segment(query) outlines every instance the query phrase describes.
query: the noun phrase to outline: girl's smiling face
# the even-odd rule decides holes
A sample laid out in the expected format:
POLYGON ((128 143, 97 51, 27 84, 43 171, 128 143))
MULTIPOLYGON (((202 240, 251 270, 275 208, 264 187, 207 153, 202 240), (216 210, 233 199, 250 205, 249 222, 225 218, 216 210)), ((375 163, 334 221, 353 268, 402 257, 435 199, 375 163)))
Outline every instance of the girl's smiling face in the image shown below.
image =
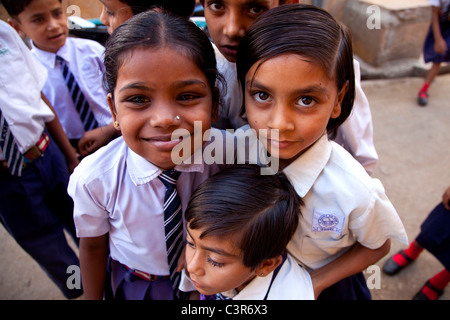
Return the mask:
POLYGON ((172 160, 172 150, 181 140, 171 140, 172 133, 177 129, 183 129, 191 135, 184 139, 191 139, 191 154, 194 154, 194 121, 200 121, 202 125, 202 138, 205 131, 210 128, 213 102, 212 90, 204 73, 181 51, 169 46, 164 46, 156 49, 148 48, 137 48, 125 53, 122 57, 124 62, 118 70, 117 81, 113 94, 108 94, 108 103, 111 109, 113 117, 122 133, 123 139, 130 149, 162 169, 169 169, 175 166, 172 160))
POLYGON ((242 259, 242 252, 233 243, 229 238, 206 237, 199 238, 203 230, 199 229, 190 229, 188 224, 186 244, 186 267, 193 282, 199 292, 205 295, 210 295, 235 289, 239 291, 256 276, 255 271, 245 266, 242 259))
POLYGON ((325 74, 322 68, 295 54, 283 54, 270 59, 262 63, 259 61, 252 66, 246 74, 245 83, 245 107, 250 126, 255 129, 261 141, 267 139, 268 149, 271 155, 280 158, 280 168, 285 167, 299 156, 324 134, 330 118, 336 118, 340 115, 341 109, 340 105, 346 91, 346 87, 338 93, 336 82, 325 74), (270 137, 271 130, 278 130, 279 137, 270 137), (264 131, 269 132, 268 136, 261 136, 264 131))

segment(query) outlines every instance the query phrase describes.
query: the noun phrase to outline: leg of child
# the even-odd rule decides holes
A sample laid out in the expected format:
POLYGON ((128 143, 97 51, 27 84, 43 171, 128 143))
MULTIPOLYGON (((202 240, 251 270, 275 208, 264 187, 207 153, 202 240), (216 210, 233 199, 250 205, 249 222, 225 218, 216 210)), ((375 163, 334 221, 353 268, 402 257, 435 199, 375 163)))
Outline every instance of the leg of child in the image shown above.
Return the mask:
POLYGON ((450 270, 445 269, 438 273, 428 280, 418 293, 414 296, 413 300, 434 300, 438 299, 440 295, 442 295, 444 289, 450 281, 450 270))
POLYGON ((432 83, 439 72, 440 67, 440 63, 438 62, 434 62, 426 77, 423 85, 419 91, 418 98, 418 104, 421 106, 426 106, 428 102, 428 91, 429 87, 432 83))
POLYGON ((402 250, 390 258, 386 261, 383 267, 384 272, 389 275, 394 275, 400 271, 410 263, 417 259, 420 254, 423 250, 423 248, 415 239, 409 246, 406 250, 402 250))

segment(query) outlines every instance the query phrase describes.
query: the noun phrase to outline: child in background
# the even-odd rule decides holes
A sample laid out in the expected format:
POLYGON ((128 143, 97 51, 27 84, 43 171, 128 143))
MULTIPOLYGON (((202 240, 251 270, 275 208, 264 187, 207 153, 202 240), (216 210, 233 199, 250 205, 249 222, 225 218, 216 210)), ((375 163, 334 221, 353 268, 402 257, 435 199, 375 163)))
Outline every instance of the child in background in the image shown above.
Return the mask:
MULTIPOLYGON (((199 0, 205 9, 204 13, 210 35, 215 47, 219 70, 225 78, 227 83, 227 90, 222 95, 223 104, 220 104, 218 120, 213 123, 213 127, 222 129, 237 128, 247 124, 247 119, 241 115, 242 103, 242 96, 236 74, 236 58, 238 46, 242 38, 258 16, 264 12, 280 5, 300 2, 296 0, 270 0, 264 1, 242 0, 199 0)), ((360 73, 358 61, 354 60, 356 97, 354 102, 355 106, 351 115, 339 128, 332 138, 346 149, 361 163, 368 173, 373 174, 378 158, 373 141, 373 131, 372 118, 368 101, 360 85, 360 73)))
POLYGON ((32 41, 32 52, 48 70, 48 76, 47 81, 42 91, 54 107, 66 134, 81 155, 85 156, 107 143, 116 135, 109 110, 106 101, 106 92, 102 84, 104 67, 101 59, 104 52, 103 46, 92 40, 68 37, 68 27, 66 13, 62 7, 61 0, 1 0, 10 16, 9 23, 23 36, 28 36, 32 41))
POLYGON ((418 94, 418 104, 421 106, 426 106, 428 102, 428 90, 430 86, 439 72, 439 69, 442 62, 450 62, 450 0, 429 0, 431 7, 431 25, 427 36, 425 40, 423 51, 425 63, 432 62, 432 66, 426 77, 423 85, 418 94))
POLYGON ((351 113, 354 95, 354 80, 352 47, 349 33, 334 20, 327 12, 315 7, 298 5, 281 6, 267 11, 256 20, 240 43, 237 59, 237 71, 244 95, 245 110, 251 128, 255 130, 271 155, 278 158, 280 167, 304 202, 298 228, 288 246, 288 252, 302 265, 310 270, 316 298, 325 299, 369 299, 370 295, 362 271, 389 252, 391 238, 407 243, 406 232, 394 208, 388 199, 380 182, 370 177, 359 163, 346 151, 328 138, 346 119, 351 113))
POLYGON ((185 214, 187 225, 186 268, 197 290, 208 299, 217 299, 230 298, 236 300, 296 300, 315 299, 310 276, 307 271, 299 266, 296 262, 286 251, 286 246, 297 227, 300 214, 301 201, 282 172, 274 175, 262 175, 258 165, 236 165, 222 171, 202 183, 192 196, 185 214))
MULTIPOLYGON (((174 163, 172 152, 181 141, 171 137, 177 129, 188 134, 184 138, 194 142, 194 121, 201 121, 203 131, 195 133, 203 137, 206 130, 210 129, 211 119, 216 114, 218 98, 215 94, 215 86, 218 76, 214 51, 208 38, 195 24, 183 18, 163 13, 148 11, 135 16, 120 25, 106 43, 105 58, 105 79, 108 90, 108 100, 116 129, 121 131, 122 136, 83 160, 71 176, 68 190, 74 201, 74 219, 80 241, 80 258, 82 278, 86 299, 102 299, 104 290, 108 256, 110 254, 111 282, 112 291, 114 299, 172 299, 178 287, 179 274, 175 268, 182 249, 182 233, 174 233, 174 251, 166 252, 165 232, 165 213, 172 209, 178 228, 182 229, 182 214, 194 189, 207 178, 219 170, 218 165, 174 163), (175 200, 166 199, 166 187, 175 200), (178 180, 170 175, 179 175, 178 180)), ((183 159, 193 156, 202 148, 195 143, 190 154, 182 154, 183 159)))
POLYGON ((73 203, 66 191, 70 173, 79 162, 75 152, 66 136, 51 106, 40 92, 46 80, 46 70, 32 55, 15 30, 5 22, 0 21, 0 37, 1 41, 0 56, 0 131, 0 222, 22 248, 39 264, 67 298, 76 298, 83 293, 81 288, 69 289, 67 285, 68 275, 67 270, 69 266, 78 266, 79 262, 76 254, 69 245, 64 234, 65 228, 76 241, 75 229, 72 216, 73 203))
POLYGON ((421 231, 414 241, 409 244, 408 248, 399 252, 387 260, 383 267, 383 271, 389 275, 395 275, 417 259, 423 251, 425 249, 435 256, 445 268, 430 278, 416 294, 413 298, 415 300, 437 300, 443 293, 445 288, 450 281, 450 187, 448 187, 442 196, 442 202, 437 205, 429 214, 421 226, 421 231))
POLYGON ((153 9, 162 9, 185 18, 189 18, 193 12, 195 4, 195 0, 184 0, 180 1, 178 0, 100 0, 103 6, 100 18, 101 22, 106 26, 109 34, 112 34, 115 28, 133 16, 133 15, 153 9))

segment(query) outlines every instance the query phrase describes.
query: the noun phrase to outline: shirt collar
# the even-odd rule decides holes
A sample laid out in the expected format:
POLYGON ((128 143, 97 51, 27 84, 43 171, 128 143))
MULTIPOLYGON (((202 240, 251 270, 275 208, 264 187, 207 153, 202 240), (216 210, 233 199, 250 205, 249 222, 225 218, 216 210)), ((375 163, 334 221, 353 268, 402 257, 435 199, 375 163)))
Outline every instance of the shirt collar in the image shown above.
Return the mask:
POLYGON ((284 169, 283 171, 294 187, 300 197, 304 197, 311 188, 327 163, 331 155, 332 147, 330 142, 326 133, 312 145, 312 146, 293 162, 284 169))
POLYGON ((237 292, 235 289, 221 293, 225 296, 233 299, 234 300, 263 300, 269 288, 271 281, 272 281, 273 271, 268 275, 264 277, 257 276, 241 290, 243 291, 237 292))
MULTIPOLYGON (((128 172, 134 184, 137 186, 145 184, 151 181, 159 176, 163 170, 139 155, 129 148, 128 147, 127 160, 126 158, 128 172)), ((200 164, 182 164, 175 166, 174 170, 175 169, 181 172, 203 172, 205 163, 203 162, 200 164)))
POLYGON ((37 56, 42 63, 46 66, 52 69, 56 67, 56 57, 57 55, 61 57, 66 61, 70 61, 70 55, 67 43, 69 42, 66 39, 66 43, 60 48, 56 54, 48 51, 43 50, 38 48, 34 45, 33 41, 31 41, 32 50, 37 56))

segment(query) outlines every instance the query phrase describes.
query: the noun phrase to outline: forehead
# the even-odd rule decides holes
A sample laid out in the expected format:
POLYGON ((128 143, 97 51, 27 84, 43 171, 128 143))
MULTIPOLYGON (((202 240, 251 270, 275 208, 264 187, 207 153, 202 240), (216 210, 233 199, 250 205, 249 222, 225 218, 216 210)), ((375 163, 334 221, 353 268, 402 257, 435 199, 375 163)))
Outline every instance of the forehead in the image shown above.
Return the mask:
POLYGON ((106 7, 110 9, 115 9, 125 7, 129 7, 129 5, 125 3, 120 1, 121 0, 100 0, 101 3, 106 7))
POLYGON ((62 3, 58 0, 32 0, 24 9, 24 11, 20 14, 29 15, 33 15, 43 13, 54 10, 54 9, 62 7, 62 3))
POLYGON ((208 3, 215 2, 230 6, 238 6, 242 7, 247 6, 264 6, 269 8, 273 8, 279 5, 279 0, 205 0, 205 4, 208 3))

